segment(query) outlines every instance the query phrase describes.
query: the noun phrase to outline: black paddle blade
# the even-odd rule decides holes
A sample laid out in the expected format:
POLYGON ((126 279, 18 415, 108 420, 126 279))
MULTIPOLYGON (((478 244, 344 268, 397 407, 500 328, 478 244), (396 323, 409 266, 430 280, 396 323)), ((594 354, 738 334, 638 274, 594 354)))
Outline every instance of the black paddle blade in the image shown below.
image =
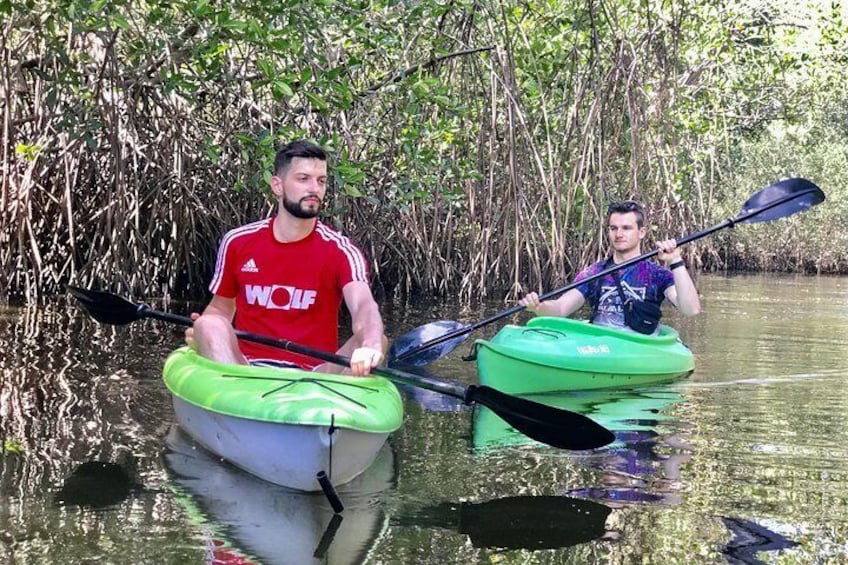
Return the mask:
POLYGON ((803 178, 791 178, 773 184, 761 190, 752 196, 745 204, 740 215, 742 223, 754 223, 770 221, 785 217, 808 209, 823 202, 825 198, 823 191, 813 183, 803 178), (773 203, 781 200, 785 201, 770 207, 773 203), (767 208, 760 212, 756 211, 763 208, 767 208), (793 194, 798 196, 793 198, 793 194))
POLYGON ((425 366, 448 354, 466 340, 472 329, 456 321, 441 320, 418 327, 400 336, 393 341, 388 354, 388 363, 390 367, 414 366, 419 367, 425 366), (452 332, 459 332, 467 329, 468 331, 457 336, 423 349, 418 350, 422 344, 428 343, 452 332))
POLYGON ((125 325, 145 317, 140 313, 139 306, 119 296, 106 292, 84 289, 70 285, 66 287, 70 294, 78 300, 86 311, 97 321, 101 323, 115 325, 125 325))
POLYGON ((612 443, 615 439, 614 434, 587 416, 503 393, 490 387, 473 385, 468 388, 466 402, 475 402, 487 407, 518 431, 535 440, 555 447, 572 450, 584 450, 597 448, 612 443))

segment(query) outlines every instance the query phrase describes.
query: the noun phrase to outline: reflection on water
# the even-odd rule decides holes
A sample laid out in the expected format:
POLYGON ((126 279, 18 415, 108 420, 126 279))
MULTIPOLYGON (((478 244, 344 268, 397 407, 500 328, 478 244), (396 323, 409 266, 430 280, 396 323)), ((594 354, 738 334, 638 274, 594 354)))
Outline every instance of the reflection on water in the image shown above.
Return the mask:
POLYGON ((611 511, 609 507, 592 501, 560 496, 516 496, 475 503, 469 502, 443 503, 419 509, 407 516, 401 515, 395 521, 401 525, 450 529, 467 536, 475 548, 525 549, 534 550, 564 548, 585 543, 609 535, 613 539, 615 534, 606 530, 606 520, 611 511))
POLYGON ((730 565, 750 565, 763 562, 757 559, 757 555, 761 552, 774 551, 795 547, 799 543, 787 539, 779 534, 751 521, 738 518, 721 517, 724 523, 734 536, 722 550, 722 554, 726 556, 730 565))
MULTIPOLYGON (((367 563, 725 563, 729 562, 848 563, 848 393, 848 278, 701 276, 698 281, 704 313, 691 319, 668 312, 668 319, 696 354, 696 372, 686 381, 626 395, 568 395, 547 400, 590 415, 616 431, 616 443, 590 452, 566 452, 526 441, 491 414, 416 390, 407 391, 405 425, 390 437, 395 463, 390 484, 366 500, 362 520, 345 510, 341 522, 323 513, 320 497, 305 506, 273 490, 246 488, 215 463, 217 479, 174 472, 165 442, 174 419, 169 396, 161 382, 161 361, 181 341, 182 329, 147 320, 121 328, 98 326, 63 299, 43 308, 0 310, 0 444, 11 448, 0 453, 0 563, 208 563, 210 544, 242 556, 271 562, 289 534, 305 541, 291 553, 332 563, 343 559, 333 548, 355 547, 344 553, 367 563), (591 503, 605 523, 560 517, 564 531, 527 532, 512 541, 499 531, 504 515, 524 516, 515 532, 547 512, 591 503), (91 490, 91 478, 100 472, 127 472, 101 493, 91 490), (587 529, 577 544, 564 537, 569 527, 587 529), (277 524, 272 533, 251 537, 264 521, 277 524), (347 527, 358 541, 348 547, 347 527)), ((384 310, 390 336, 441 318, 469 324, 505 308, 494 302, 477 309, 438 304, 387 305, 384 310)), ((434 376, 475 383, 474 364, 461 362, 463 348, 428 367, 434 376)), ((491 335, 500 327, 495 323, 472 337, 491 335)), ((358 503, 342 495, 348 509, 358 503)), ((188 306, 170 308, 184 315, 188 306)))
POLYGON ((164 455, 165 466, 172 476, 175 496, 191 519, 200 526, 207 539, 207 546, 219 562, 248 555, 268 564, 359 563, 363 561, 375 539, 385 528, 385 516, 381 497, 388 492, 395 477, 394 456, 389 446, 385 445, 369 469, 351 482, 339 487, 338 492, 345 505, 344 514, 336 515, 327 499, 321 493, 306 493, 292 490, 263 481, 217 459, 195 443, 175 425, 166 438, 168 448, 164 455))
MULTIPOLYGON (((668 430, 677 421, 667 414, 671 406, 684 400, 679 392, 670 385, 662 388, 627 390, 605 390, 537 395, 527 395, 528 399, 587 415, 614 433, 616 439, 613 444, 598 450, 587 458, 588 467, 599 470, 598 484, 567 490, 566 494, 621 504, 639 502, 671 505, 680 502, 673 489, 680 475, 680 466, 690 458, 687 448, 676 434, 666 433, 661 435, 657 427, 662 421, 668 430)), ((487 408, 475 407, 473 437, 475 449, 483 453, 508 445, 528 445, 534 443, 510 427, 487 408)))
POLYGON ((177 559, 195 563, 200 551, 191 550, 190 533, 179 527, 183 518, 178 506, 159 490, 162 475, 154 453, 161 448, 161 414, 169 409, 158 379, 162 341, 170 342, 175 335, 152 326, 117 330, 94 325, 62 299, 46 308, 6 310, 0 318, 0 439, 17 443, 20 449, 0 454, 0 562, 75 563, 87 558, 132 563, 177 559), (128 472, 129 484, 121 484, 113 464, 128 472))
POLYGON ((690 380, 694 382, 722 382, 758 378, 783 378, 843 374, 848 368, 848 348, 843 347, 848 340, 848 279, 825 277, 740 276, 708 279, 708 284, 699 284, 705 307, 701 316, 687 319, 678 316, 674 319, 685 341, 693 345, 696 355, 696 371, 690 380))
POLYGON ((95 508, 103 508, 119 504, 128 498, 132 492, 139 488, 132 477, 130 471, 121 465, 109 462, 95 461, 87 461, 78 466, 65 480, 55 495, 55 499, 58 504, 95 508))
MULTIPOLYGON (((469 408, 462 400, 455 397, 440 393, 431 390, 408 385, 399 385, 398 387, 404 397, 421 406, 429 411, 440 412, 451 412, 465 410, 469 408)), ((415 374, 431 376, 431 374, 424 369, 420 368, 415 368, 415 374)), ((438 376, 432 375, 434 378, 439 378, 438 376)))

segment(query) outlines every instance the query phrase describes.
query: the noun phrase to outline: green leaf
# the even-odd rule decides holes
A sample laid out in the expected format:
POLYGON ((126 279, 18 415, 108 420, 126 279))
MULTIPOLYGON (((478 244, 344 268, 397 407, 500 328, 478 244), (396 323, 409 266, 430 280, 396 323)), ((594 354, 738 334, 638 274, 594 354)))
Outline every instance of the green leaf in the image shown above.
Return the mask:
POLYGON ((12 438, 8 439, 4 439, 0 447, 0 451, 4 452, 15 453, 22 453, 24 450, 23 445, 20 440, 12 438))
POLYGON ((344 185, 343 190, 346 195, 353 197, 361 197, 365 195, 353 185, 344 185))
POLYGON ((130 27, 129 22, 123 14, 119 13, 116 13, 111 16, 111 19, 115 26, 123 30, 128 30, 130 27))
POLYGON ((321 111, 326 110, 328 106, 325 100, 313 93, 307 92, 305 95, 312 105, 316 108, 321 111))
POLYGON ((362 183, 365 179, 365 174, 360 168, 360 167, 350 162, 343 162, 336 165, 335 170, 336 175, 345 183, 362 183))
POLYGON ((20 143, 16 145, 15 150, 16 154, 21 155, 25 159, 31 162, 35 160, 41 148, 39 145, 32 145, 20 143))
POLYGON ((95 0, 88 8, 90 13, 95 14, 101 12, 103 8, 106 4, 108 0, 95 0))
POLYGON ((451 106, 451 100, 449 97, 441 95, 436 95, 433 99, 439 106, 447 108, 451 106))
POLYGON ((272 78, 276 74, 276 70, 274 64, 270 61, 266 59, 259 59, 255 62, 260 71, 267 77, 272 78))
POLYGON ((272 89, 274 93, 276 98, 289 98, 293 96, 294 92, 290 86, 285 82, 281 80, 275 80, 272 84, 272 89))
POLYGON ((97 150, 98 145, 97 141, 91 133, 92 132, 85 132, 83 136, 87 146, 93 152, 97 150))

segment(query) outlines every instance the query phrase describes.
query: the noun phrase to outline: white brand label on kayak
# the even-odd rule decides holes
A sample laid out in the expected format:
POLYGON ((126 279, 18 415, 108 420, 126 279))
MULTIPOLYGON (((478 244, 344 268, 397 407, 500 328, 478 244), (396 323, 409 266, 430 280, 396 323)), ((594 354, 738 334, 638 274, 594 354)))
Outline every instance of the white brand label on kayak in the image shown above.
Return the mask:
POLYGON ((578 353, 585 355, 608 354, 610 353, 610 348, 606 345, 600 345, 596 346, 590 345, 584 346, 578 346, 577 349, 578 353))

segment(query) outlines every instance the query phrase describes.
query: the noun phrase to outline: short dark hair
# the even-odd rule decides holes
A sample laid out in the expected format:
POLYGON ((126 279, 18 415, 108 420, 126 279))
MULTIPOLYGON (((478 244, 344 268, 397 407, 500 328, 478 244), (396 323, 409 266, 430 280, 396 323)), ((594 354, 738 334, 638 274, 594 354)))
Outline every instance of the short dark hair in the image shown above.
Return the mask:
POLYGON ((627 213, 631 212, 635 213, 638 227, 643 227, 645 222, 646 215, 643 206, 638 202, 631 200, 624 201, 614 202, 608 206, 607 213, 607 220, 613 213, 627 213))
POLYGON ((296 157, 316 159, 323 161, 327 161, 328 156, 326 151, 318 145, 312 142, 303 139, 293 141, 281 147, 276 154, 274 164, 274 174, 278 175, 282 174, 292 161, 296 157))

